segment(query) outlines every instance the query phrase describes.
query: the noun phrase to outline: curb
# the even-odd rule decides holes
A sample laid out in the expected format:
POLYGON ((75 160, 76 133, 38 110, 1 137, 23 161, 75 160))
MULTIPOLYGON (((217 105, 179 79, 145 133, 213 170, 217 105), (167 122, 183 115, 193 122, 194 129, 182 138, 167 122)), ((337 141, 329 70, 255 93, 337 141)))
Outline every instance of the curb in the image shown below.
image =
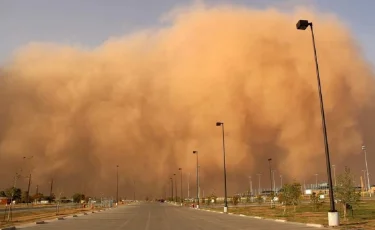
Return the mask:
POLYGON ((276 222, 288 222, 286 220, 282 219, 275 219, 276 222))
POLYGON ((319 224, 308 224, 310 223, 306 224, 306 226, 313 227, 321 228, 324 227, 323 225, 319 224))

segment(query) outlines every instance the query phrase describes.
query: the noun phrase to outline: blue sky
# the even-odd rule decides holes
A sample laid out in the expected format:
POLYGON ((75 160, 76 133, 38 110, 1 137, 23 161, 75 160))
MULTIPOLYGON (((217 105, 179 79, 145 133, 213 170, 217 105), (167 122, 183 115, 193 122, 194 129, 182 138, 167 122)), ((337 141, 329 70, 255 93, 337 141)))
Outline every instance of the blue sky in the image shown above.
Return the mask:
MULTIPOLYGON (((0 0, 0 7, 0 64, 10 59, 12 52, 19 47, 32 41, 77 44, 92 47, 99 45, 109 37, 114 36, 120 36, 143 28, 160 26, 160 17, 176 6, 188 5, 194 1, 190 0, 65 0, 61 1, 55 0, 31 0, 27 1, 17 0, 0 0)), ((349 27, 353 32, 369 61, 375 66, 375 36, 374 27, 375 19, 374 12, 375 0, 284 0, 201 0, 208 5, 223 3, 238 4, 258 8, 264 8, 276 5, 282 5, 287 8, 297 3, 312 5, 318 10, 337 14, 349 27)))

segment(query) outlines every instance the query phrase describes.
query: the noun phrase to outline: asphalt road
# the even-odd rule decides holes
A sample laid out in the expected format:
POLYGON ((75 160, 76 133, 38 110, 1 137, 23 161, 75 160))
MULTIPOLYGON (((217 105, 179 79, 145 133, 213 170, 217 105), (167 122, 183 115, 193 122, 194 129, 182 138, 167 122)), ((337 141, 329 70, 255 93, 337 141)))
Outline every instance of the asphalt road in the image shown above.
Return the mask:
POLYGON ((164 203, 138 203, 108 210, 103 212, 61 220, 54 221, 49 223, 30 226, 26 229, 35 230, 40 230, 44 229, 55 230, 63 230, 68 229, 73 230, 77 229, 84 230, 102 230, 111 229, 116 230, 125 229, 148 230, 227 230, 231 229, 236 230, 264 230, 275 229, 279 230, 310 229, 317 229, 302 224, 282 223, 270 220, 255 219, 253 218, 195 210, 190 208, 182 207, 164 203))

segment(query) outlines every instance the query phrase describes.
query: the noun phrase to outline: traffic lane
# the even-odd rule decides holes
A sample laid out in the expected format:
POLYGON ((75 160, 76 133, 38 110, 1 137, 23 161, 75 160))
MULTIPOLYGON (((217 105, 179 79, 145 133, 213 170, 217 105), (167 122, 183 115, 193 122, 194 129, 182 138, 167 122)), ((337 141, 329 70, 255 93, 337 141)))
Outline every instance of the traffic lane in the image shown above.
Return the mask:
POLYGON ((103 229, 113 229, 117 230, 124 229, 157 230, 227 230, 232 229, 239 230, 259 230, 274 229, 287 230, 314 229, 301 224, 282 223, 268 220, 262 220, 245 217, 202 211, 168 204, 152 203, 142 203, 144 204, 131 205, 112 209, 107 211, 86 216, 82 216, 62 221, 56 221, 42 225, 35 225, 29 228, 34 230, 49 229, 53 230, 72 229, 83 229, 81 230, 92 229, 96 230, 103 229))
POLYGON ((44 224, 40 224, 31 226, 26 226, 25 229, 36 230, 50 229, 53 230, 62 230, 66 229, 75 230, 101 230, 110 229, 119 230, 124 228, 134 217, 138 215, 140 205, 129 205, 125 206, 122 206, 101 212, 92 213, 88 215, 83 215, 76 217, 70 217, 63 220, 56 220, 52 222, 48 222, 44 224))

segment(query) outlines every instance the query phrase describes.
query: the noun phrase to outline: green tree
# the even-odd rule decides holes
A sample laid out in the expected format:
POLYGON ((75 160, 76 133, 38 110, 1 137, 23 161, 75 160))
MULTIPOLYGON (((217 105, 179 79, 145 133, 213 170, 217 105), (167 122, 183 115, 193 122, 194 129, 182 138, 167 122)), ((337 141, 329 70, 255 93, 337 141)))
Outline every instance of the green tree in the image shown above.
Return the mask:
POLYGON ((256 197, 256 201, 258 204, 262 204, 264 200, 263 199, 261 195, 259 195, 256 197))
POLYGON ((310 196, 310 202, 312 206, 314 211, 316 211, 321 207, 322 203, 321 201, 320 203, 320 197, 321 193, 317 194, 314 191, 310 196))
POLYGON ((5 193, 7 197, 13 199, 11 200, 19 201, 21 200, 22 192, 20 188, 11 187, 11 188, 6 189, 5 193))
POLYGON ((5 192, 6 191, 0 191, 0 197, 7 197, 7 196, 5 192))
POLYGON ((41 200, 44 196, 42 193, 37 193, 39 194, 34 194, 32 197, 33 200, 40 202, 41 200))
POLYGON ((238 195, 234 195, 236 196, 233 196, 232 201, 234 205, 237 205, 239 203, 240 197, 238 195))
POLYGON ((287 206, 293 206, 295 212, 297 206, 300 202, 302 193, 301 190, 301 185, 298 183, 294 182, 293 184, 284 184, 282 190, 282 192, 280 192, 278 197, 280 202, 284 204, 284 214, 285 214, 287 210, 287 206))
POLYGON ((349 167, 345 167, 345 172, 337 177, 337 185, 334 190, 335 194, 335 198, 341 203, 344 211, 344 217, 346 220, 347 214, 347 209, 348 205, 352 206, 352 207, 357 205, 360 200, 360 192, 357 192, 354 185, 353 180, 354 182, 354 177, 351 172, 349 167))
POLYGON ((23 191, 21 197, 21 201, 22 203, 26 203, 27 201, 27 191, 23 191))
POLYGON ((83 200, 85 199, 85 195, 80 193, 75 193, 72 198, 73 198, 73 202, 76 203, 80 203, 82 199, 83 200))
POLYGON ((50 196, 46 196, 43 198, 51 203, 56 199, 56 197, 54 193, 53 192, 50 196))

